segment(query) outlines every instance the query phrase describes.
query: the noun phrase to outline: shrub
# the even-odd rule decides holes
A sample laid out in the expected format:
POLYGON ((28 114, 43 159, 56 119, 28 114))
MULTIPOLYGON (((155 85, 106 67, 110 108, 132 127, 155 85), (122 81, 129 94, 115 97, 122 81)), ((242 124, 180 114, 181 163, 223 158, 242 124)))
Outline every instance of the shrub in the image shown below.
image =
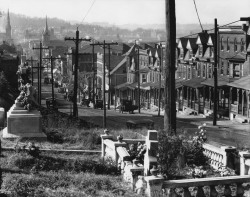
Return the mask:
POLYGON ((168 176, 166 177, 173 178, 177 175, 178 171, 179 171, 185 167, 185 165, 192 166, 198 166, 207 165, 208 160, 203 153, 204 149, 203 149, 202 145, 206 140, 206 136, 204 128, 200 128, 200 132, 196 132, 194 136, 188 136, 186 132, 182 130, 181 134, 176 136, 167 134, 162 131, 159 134, 159 139, 158 155, 157 157, 159 165, 159 169, 162 174, 168 176))

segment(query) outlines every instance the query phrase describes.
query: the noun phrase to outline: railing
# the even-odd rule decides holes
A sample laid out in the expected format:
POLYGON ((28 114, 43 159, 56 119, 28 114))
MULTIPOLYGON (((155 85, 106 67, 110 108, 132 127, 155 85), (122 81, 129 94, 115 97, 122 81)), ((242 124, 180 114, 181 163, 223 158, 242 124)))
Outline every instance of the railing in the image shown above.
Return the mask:
MULTIPOLYGON (((149 130, 146 139, 131 139, 113 140, 113 136, 107 134, 101 136, 102 140, 102 154, 103 158, 109 156, 116 161, 116 164, 122 172, 124 180, 130 183, 131 189, 136 192, 144 191, 148 197, 152 197, 169 196, 167 197, 178 196, 182 196, 186 197, 193 196, 201 197, 210 196, 243 196, 247 188, 242 187, 242 184, 250 182, 250 152, 239 152, 240 164, 240 172, 241 176, 236 176, 218 177, 194 179, 170 180, 166 180, 160 176, 150 176, 149 172, 153 165, 157 165, 156 155, 158 150, 157 131, 153 130, 149 130), (133 159, 133 162, 128 159, 129 155, 127 148, 130 144, 137 144, 138 142, 146 144, 146 152, 144 155, 144 165, 137 165, 133 159), (139 183, 142 183, 146 181, 146 188, 144 183, 142 186, 138 188, 139 183)), ((209 159, 210 164, 213 168, 217 169, 222 166, 229 167, 233 166, 234 158, 237 152, 235 147, 231 147, 225 146, 221 147, 217 147, 207 144, 203 144, 204 153, 209 159)))
POLYGON ((203 197, 208 196, 212 197, 223 196, 235 196, 239 197, 244 195, 245 191, 250 190, 247 188, 245 189, 241 184, 250 182, 250 176, 246 175, 248 176, 242 176, 220 177, 206 178, 194 179, 176 180, 162 181, 162 190, 155 190, 152 188, 149 196, 153 197, 166 196, 172 197, 174 196, 178 196, 179 192, 175 189, 178 188, 182 188, 181 192, 185 197, 188 196, 192 196, 203 197), (198 190, 191 189, 191 187, 196 187, 197 189, 198 190), (220 186, 225 186, 223 187, 220 186))
POLYGON ((208 157, 209 161, 210 164, 213 168, 218 169, 223 166, 227 167, 231 167, 233 166, 232 161, 233 163, 233 153, 237 152, 235 147, 224 146, 220 147, 216 147, 209 144, 203 144, 204 152, 204 154, 208 157))
POLYGON ((238 105, 234 104, 231 104, 231 112, 233 112, 237 114, 238 114, 238 105))

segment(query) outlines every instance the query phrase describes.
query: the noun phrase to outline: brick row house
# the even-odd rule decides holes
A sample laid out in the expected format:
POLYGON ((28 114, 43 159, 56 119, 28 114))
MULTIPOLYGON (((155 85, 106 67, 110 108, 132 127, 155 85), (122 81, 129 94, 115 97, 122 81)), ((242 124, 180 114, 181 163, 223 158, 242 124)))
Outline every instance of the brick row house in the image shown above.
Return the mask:
MULTIPOLYGON (((250 66, 249 61, 249 26, 231 26, 224 28, 220 28, 218 35, 218 93, 217 91, 218 99, 218 116, 226 117, 232 119, 236 119, 244 122, 249 121, 249 88, 250 84, 249 71, 250 66)), ((202 32, 195 38, 183 38, 179 40, 177 47, 178 53, 177 60, 177 69, 176 76, 179 81, 181 78, 181 87, 177 89, 177 110, 183 109, 182 110, 187 113, 201 113, 209 116, 213 115, 214 83, 214 78, 213 74, 214 68, 214 46, 215 42, 213 33, 202 32), (194 39, 196 47, 194 46, 194 39)))

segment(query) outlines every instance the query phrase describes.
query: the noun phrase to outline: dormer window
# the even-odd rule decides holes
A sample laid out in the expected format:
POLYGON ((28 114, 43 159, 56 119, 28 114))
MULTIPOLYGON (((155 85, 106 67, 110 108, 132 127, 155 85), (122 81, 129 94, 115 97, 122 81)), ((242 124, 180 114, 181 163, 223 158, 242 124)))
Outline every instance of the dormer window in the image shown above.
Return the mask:
POLYGON ((212 47, 211 46, 209 51, 210 53, 210 57, 213 58, 214 56, 214 48, 212 47))
POLYGON ((229 39, 228 37, 227 39, 227 51, 229 51, 230 50, 229 39))
POLYGON ((234 51, 237 52, 237 39, 235 37, 234 42, 234 51))
POLYGON ((193 55, 193 51, 191 49, 189 52, 189 59, 192 59, 193 55))
POLYGON ((222 51, 224 50, 223 39, 224 38, 221 38, 220 43, 220 47, 222 51))
POLYGON ((184 50, 182 49, 180 49, 180 58, 183 58, 184 56, 184 50))
POLYGON ((199 50, 198 52, 200 57, 201 56, 203 55, 203 47, 204 46, 200 45, 198 50, 199 50))
POLYGON ((245 45, 244 40, 245 39, 241 39, 241 52, 243 52, 245 48, 244 45, 245 45))

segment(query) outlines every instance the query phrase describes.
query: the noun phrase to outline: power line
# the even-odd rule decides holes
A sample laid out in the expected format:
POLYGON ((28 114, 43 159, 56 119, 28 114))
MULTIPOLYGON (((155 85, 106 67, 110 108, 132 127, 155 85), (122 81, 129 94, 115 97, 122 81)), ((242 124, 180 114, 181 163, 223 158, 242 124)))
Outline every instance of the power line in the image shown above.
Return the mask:
POLYGON ((96 0, 93 0, 93 1, 91 5, 86 14, 81 22, 82 24, 83 22, 87 16, 94 4, 96 0))
MULTIPOLYGON (((234 21, 223 25, 217 27, 219 28, 231 25, 232 24, 239 22, 241 20, 236 20, 238 21, 234 21)), ((180 37, 177 38, 177 39, 189 37, 196 35, 198 35, 198 34, 203 32, 199 32, 197 33, 195 33, 180 37)), ((215 29, 213 28, 211 29, 204 30, 207 31, 211 31, 215 29)), ((165 42, 165 40, 163 41, 158 41, 161 42, 165 42)))
POLYGON ((204 32, 200 19, 197 8, 195 0, 193 0, 195 7, 195 8, 199 22, 202 30, 202 32, 204 32))

